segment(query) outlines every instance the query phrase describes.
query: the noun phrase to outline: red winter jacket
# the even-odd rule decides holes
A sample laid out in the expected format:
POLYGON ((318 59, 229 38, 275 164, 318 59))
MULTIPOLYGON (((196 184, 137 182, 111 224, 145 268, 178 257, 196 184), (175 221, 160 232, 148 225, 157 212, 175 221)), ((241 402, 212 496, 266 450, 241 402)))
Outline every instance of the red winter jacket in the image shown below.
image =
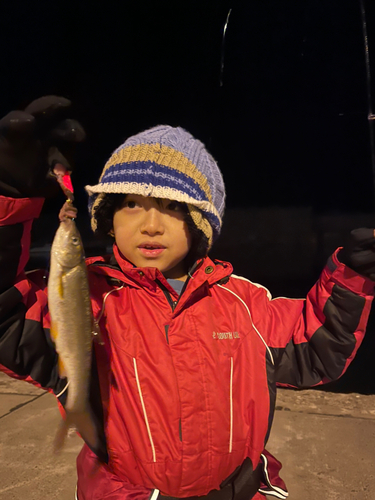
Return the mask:
MULTIPOLYGON (((114 256, 110 258, 92 258, 87 260, 94 316, 99 324, 104 344, 96 343, 92 373, 91 404, 101 424, 102 446, 96 453, 105 463, 92 475, 93 453, 85 446, 78 459, 78 499, 83 500, 105 498, 112 499, 149 498, 150 490, 157 489, 163 495, 177 497, 204 495, 220 486, 243 463, 250 472, 262 463, 263 492, 285 498, 285 487, 278 477, 272 478, 263 466, 265 462, 278 463, 263 450, 269 436, 275 405, 276 383, 296 387, 311 387, 337 378, 344 373, 362 341, 370 308, 374 284, 343 265, 334 254, 306 299, 272 298, 265 288, 233 274, 232 265, 207 258, 199 262, 179 297, 156 268, 136 268, 122 257, 114 245, 114 256)), ((0 363, 13 375, 33 381, 55 393, 63 406, 66 399, 66 381, 58 376, 54 347, 49 338, 49 319, 45 286, 40 273, 24 274, 23 267, 27 259, 29 220, 38 215, 37 200, 11 200, 0 197, 0 242, 12 241, 12 252, 0 259, 6 275, 0 282, 0 363)))

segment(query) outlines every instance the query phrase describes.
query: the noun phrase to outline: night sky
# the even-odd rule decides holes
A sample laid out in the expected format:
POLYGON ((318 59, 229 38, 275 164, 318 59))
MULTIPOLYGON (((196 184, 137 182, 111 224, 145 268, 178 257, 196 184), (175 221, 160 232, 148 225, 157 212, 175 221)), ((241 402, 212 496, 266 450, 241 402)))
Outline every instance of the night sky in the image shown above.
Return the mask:
MULTIPOLYGON (((204 142, 218 161, 227 186, 227 207, 231 209, 265 207, 311 207, 315 214, 373 213, 374 209, 374 182, 368 114, 375 111, 373 100, 375 71, 375 4, 369 0, 233 0, 100 2, 86 1, 17 1, 0 3, 0 37, 1 47, 0 116, 14 109, 21 109, 32 100, 46 94, 64 95, 74 102, 74 114, 87 130, 87 139, 78 152, 77 166, 73 179, 78 207, 84 214, 87 198, 83 188, 84 184, 95 184, 107 158, 128 136, 159 123, 183 126, 204 142), (366 13, 370 66, 366 65, 361 6, 366 13), (229 21, 224 42, 223 29, 230 9, 229 21), (372 68, 373 81, 369 87, 368 75, 372 68)), ((374 335, 368 335, 363 348, 345 377, 334 386, 340 390, 375 391, 367 372, 375 352, 374 335)), ((57 222, 55 215, 63 200, 47 203, 44 210, 57 222)), ((276 240, 262 250, 275 258, 276 240)), ((248 275, 252 277, 261 266, 254 261, 248 275)), ((292 292, 299 293, 296 283, 291 283, 292 292)), ((39 232, 47 232, 43 220, 39 232)), ((249 232, 249 245, 255 242, 249 232)), ((375 317, 369 330, 375 330, 375 317)))
MULTIPOLYGON (((375 121, 369 124, 368 115, 375 112, 375 0, 47 0, 0 0, 0 118, 13 109, 22 109, 34 99, 49 94, 65 96, 73 101, 72 116, 82 123, 87 133, 87 140, 79 146, 73 178, 76 205, 79 211, 77 224, 82 234, 87 256, 107 252, 109 242, 96 241, 91 233, 84 185, 96 184, 105 163, 112 153, 127 137, 157 124, 182 126, 205 143, 219 164, 227 189, 226 205, 231 215, 224 219, 222 236, 210 255, 233 263, 235 274, 244 276, 269 288, 274 296, 303 297, 317 278, 329 254, 326 248, 337 243, 332 220, 358 220, 363 214, 368 221, 375 212, 375 143, 375 121), (294 208, 300 208, 299 228, 283 215, 272 224, 264 224, 280 209, 294 208), (308 223, 327 216, 326 228, 309 227, 303 232, 304 214, 308 223), (362 8, 367 22, 369 61, 366 61, 362 8), (236 221, 233 213, 243 215, 242 208, 248 209, 247 221, 236 221), (278 267, 280 272, 271 277, 272 270, 278 267), (222 31, 229 18, 225 38, 222 31), (245 233, 243 237, 234 235, 235 231, 245 233), (262 209, 269 214, 262 219, 262 209)), ((375 354, 375 312, 373 308, 364 342, 346 373, 339 380, 316 388, 325 391, 375 394, 374 358, 375 354)), ((41 218, 34 223, 33 242, 42 252, 32 254, 27 269, 49 266, 49 247, 58 224, 57 214, 64 201, 63 193, 56 199, 46 201, 41 218)))
MULTIPOLYGON (((368 121, 369 103, 360 0, 253 1, 128 2, 48 1, 34 2, 3 2, 0 8, 1 44, 0 114, 24 106, 33 99, 45 94, 56 94, 68 97, 73 101, 76 114, 87 129, 88 139, 80 151, 75 180, 79 205, 87 203, 82 186, 96 182, 103 165, 112 152, 127 136, 159 123, 183 126, 207 144, 223 171, 228 191, 227 206, 234 207, 279 205, 284 206, 311 206, 317 211, 370 211, 374 205, 374 186, 368 121), (223 28, 230 8, 231 12, 223 48, 223 28)), ((374 17, 374 7, 368 0, 365 4, 370 46, 375 45, 371 30, 374 17)))

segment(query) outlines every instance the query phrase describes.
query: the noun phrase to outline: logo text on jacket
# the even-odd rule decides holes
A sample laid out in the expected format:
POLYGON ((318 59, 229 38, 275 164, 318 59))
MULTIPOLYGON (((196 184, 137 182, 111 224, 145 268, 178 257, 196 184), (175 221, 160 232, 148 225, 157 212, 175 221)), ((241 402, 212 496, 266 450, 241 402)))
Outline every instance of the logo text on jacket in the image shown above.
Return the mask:
POLYGON ((213 339, 223 340, 224 339, 231 339, 240 338, 240 336, 238 332, 215 332, 214 330, 213 335, 213 339))

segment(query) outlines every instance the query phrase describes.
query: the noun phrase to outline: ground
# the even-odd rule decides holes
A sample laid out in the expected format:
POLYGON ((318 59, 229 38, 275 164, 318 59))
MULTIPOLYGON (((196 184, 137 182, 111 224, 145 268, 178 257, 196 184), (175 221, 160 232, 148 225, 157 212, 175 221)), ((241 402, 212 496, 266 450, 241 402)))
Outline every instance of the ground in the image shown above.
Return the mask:
MULTIPOLYGON (((274 425, 267 448, 283 463, 282 476, 289 488, 289 500, 375 500, 375 395, 338 394, 314 390, 296 391, 282 388, 278 393, 274 425)), ((0 430, 1 436, 0 459, 0 498, 6 500, 74 500, 76 479, 75 459, 81 447, 81 440, 76 436, 70 437, 60 455, 56 456, 52 454, 52 442, 60 417, 54 397, 29 384, 12 379, 0 373, 0 430)))

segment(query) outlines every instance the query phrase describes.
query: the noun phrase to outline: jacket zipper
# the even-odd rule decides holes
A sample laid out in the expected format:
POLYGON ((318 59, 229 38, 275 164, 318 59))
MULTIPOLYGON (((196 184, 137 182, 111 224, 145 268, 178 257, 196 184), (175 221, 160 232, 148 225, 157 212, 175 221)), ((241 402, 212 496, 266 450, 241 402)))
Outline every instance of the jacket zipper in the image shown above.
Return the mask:
MULTIPOLYGON (((170 304, 172 311, 173 313, 177 305, 178 301, 173 300, 169 292, 159 280, 155 280, 159 286, 162 290, 167 299, 169 304, 170 304)), ((169 339, 168 335, 169 325, 165 325, 165 332, 167 344, 169 344, 169 339)))
MULTIPOLYGON (((170 293, 169 292, 160 280, 156 279, 155 282, 156 282, 163 292, 167 300, 171 307, 173 313, 178 303, 178 300, 173 300, 170 293)), ((182 426, 181 417, 179 420, 179 437, 181 443, 182 441, 182 426)), ((167 344, 169 345, 169 339, 168 335, 169 325, 165 325, 165 331, 167 344)), ((185 289, 188 281, 190 277, 188 277, 181 291, 180 297, 185 289)))
MULTIPOLYGON (((171 307, 172 311, 173 313, 178 303, 178 300, 173 300, 170 293, 167 289, 164 284, 159 281, 161 280, 156 279, 155 281, 159 287, 160 287, 164 294, 167 300, 171 307)), ((185 289, 186 281, 185 283, 184 287, 185 289)), ((184 290, 182 290, 181 295, 183 291, 184 290)))
POLYGON ((169 325, 165 325, 165 331, 167 344, 169 344, 169 340, 168 333, 169 325))
POLYGON ((154 279, 157 284, 161 289, 166 297, 168 302, 171 307, 173 313, 174 311, 180 298, 184 292, 188 283, 190 279, 194 279, 193 278, 191 274, 202 264, 203 260, 201 262, 197 262, 193 265, 188 273, 188 276, 184 284, 178 299, 177 301, 173 300, 168 290, 165 286, 159 279, 154 279))

